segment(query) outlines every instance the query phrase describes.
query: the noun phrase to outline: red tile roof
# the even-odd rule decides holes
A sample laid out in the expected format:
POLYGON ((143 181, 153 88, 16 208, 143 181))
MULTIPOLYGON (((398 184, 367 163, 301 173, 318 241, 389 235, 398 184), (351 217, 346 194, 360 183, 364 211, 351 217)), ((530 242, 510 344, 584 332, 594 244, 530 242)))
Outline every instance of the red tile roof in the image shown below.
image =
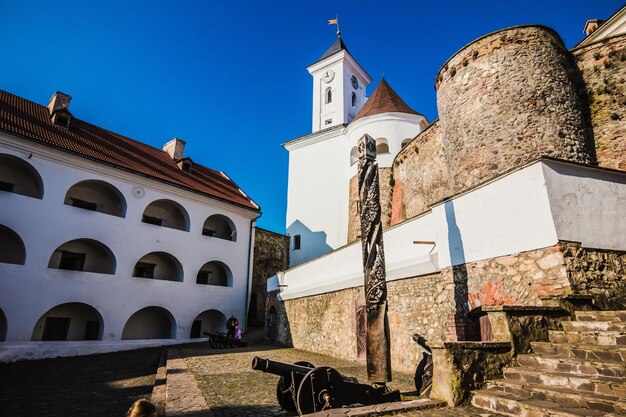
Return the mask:
POLYGON ((174 160, 164 151, 88 123, 73 117, 69 129, 58 127, 51 122, 47 107, 41 105, 0 90, 0 130, 91 159, 212 197, 257 211, 261 210, 252 200, 242 195, 238 186, 219 172, 196 163, 192 167, 191 172, 185 172, 178 168, 174 160))
POLYGON ((383 78, 378 85, 370 97, 357 114, 352 121, 353 122, 363 117, 375 115, 390 112, 396 112, 420 115, 421 114, 410 108, 390 86, 383 78))

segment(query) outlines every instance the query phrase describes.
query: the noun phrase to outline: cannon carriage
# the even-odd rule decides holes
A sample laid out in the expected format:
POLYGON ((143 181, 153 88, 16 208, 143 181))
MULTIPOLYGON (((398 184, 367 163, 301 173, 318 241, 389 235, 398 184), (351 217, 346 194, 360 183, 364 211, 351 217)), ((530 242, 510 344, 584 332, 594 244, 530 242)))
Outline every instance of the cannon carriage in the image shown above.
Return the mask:
POLYGON ((217 349, 237 347, 247 347, 247 343, 240 340, 236 340, 225 333, 214 333, 204 332, 204 335, 208 336, 208 342, 210 347, 217 349))
POLYGON ((284 409, 290 411, 297 411, 300 415, 351 405, 368 405, 401 400, 399 391, 391 391, 384 385, 374 385, 362 384, 355 378, 341 375, 336 369, 326 366, 317 367, 307 362, 297 362, 292 365, 258 357, 254 357, 252 364, 252 369, 280 376, 276 389, 277 400, 284 409))

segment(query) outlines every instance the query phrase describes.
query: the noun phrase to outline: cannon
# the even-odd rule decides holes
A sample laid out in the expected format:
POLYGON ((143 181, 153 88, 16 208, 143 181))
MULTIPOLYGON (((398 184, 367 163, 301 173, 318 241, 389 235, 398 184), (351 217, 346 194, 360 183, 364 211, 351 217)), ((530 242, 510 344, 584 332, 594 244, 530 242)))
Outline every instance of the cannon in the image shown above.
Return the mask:
POLYGON ((224 333, 212 333, 204 332, 205 335, 208 336, 208 343, 211 348, 218 348, 241 347, 247 347, 247 343, 239 340, 236 340, 224 333))
POLYGON ((283 409, 290 411, 296 411, 301 415, 349 405, 369 405, 400 400, 400 394, 398 390, 391 391, 384 385, 371 385, 359 383, 356 378, 344 376, 333 368, 326 366, 315 367, 307 362, 297 362, 293 365, 254 356, 252 363, 252 369, 280 376, 276 389, 277 400, 283 409))

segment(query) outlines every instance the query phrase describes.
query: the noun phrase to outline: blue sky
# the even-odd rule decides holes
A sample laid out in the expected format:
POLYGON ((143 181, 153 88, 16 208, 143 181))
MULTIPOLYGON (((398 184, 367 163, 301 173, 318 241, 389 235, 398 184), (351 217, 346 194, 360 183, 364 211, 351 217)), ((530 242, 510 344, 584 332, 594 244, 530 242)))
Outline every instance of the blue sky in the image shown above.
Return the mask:
POLYGON ((383 74, 389 83, 411 107, 423 114, 431 121, 437 118, 436 97, 433 82, 438 69, 457 50, 478 37, 495 30, 519 24, 540 23, 556 29, 569 48, 583 39, 582 29, 587 18, 607 18, 622 5, 622 1, 597 0, 529 1, 320 1, 316 2, 290 1, 117 1, 97 2, 85 1, 41 2, 0 0, 0 49, 4 57, 0 66, 0 88, 44 105, 57 89, 73 96, 71 109, 74 116, 157 147, 177 136, 187 141, 186 154, 197 162, 225 172, 262 206, 263 214, 258 226, 284 233, 285 227, 288 154, 279 144, 311 132, 312 83, 305 67, 318 59, 336 38, 333 27, 326 21, 338 14, 343 38, 353 56, 374 79, 369 95, 383 74))

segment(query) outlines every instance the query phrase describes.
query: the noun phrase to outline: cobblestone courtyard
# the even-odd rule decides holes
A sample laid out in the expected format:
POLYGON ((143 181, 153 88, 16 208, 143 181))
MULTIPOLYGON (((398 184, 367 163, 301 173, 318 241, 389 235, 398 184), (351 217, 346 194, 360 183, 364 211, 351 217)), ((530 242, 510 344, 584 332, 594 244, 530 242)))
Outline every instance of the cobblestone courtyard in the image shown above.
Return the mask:
MULTIPOLYGON (((156 348, 100 355, 0 364, 0 417, 55 417, 104 417, 125 416, 130 405, 138 398, 150 398, 161 351, 156 348)), ((183 394, 199 390, 207 406, 207 412, 179 414, 187 417, 278 416, 293 416, 278 407, 275 396, 275 388, 278 377, 251 369, 252 357, 258 356, 289 363, 304 360, 317 365, 328 365, 334 367, 344 374, 357 377, 362 382, 366 381, 365 368, 363 364, 300 351, 269 346, 257 346, 241 349, 213 350, 203 344, 177 348, 194 378, 187 381, 192 387, 176 386, 177 390, 183 394)), ((468 407, 463 408, 417 411, 395 414, 406 417, 483 417, 495 415, 468 407)), ((390 387, 399 389, 404 393, 411 393, 414 389, 412 375, 394 373, 394 380, 390 387)))
MULTIPOLYGON (((201 348, 192 348, 180 349, 187 365, 194 375, 208 405, 216 417, 255 416, 292 416, 298 414, 285 412, 278 406, 275 391, 278 377, 274 375, 252 370, 251 365, 253 356, 258 356, 281 362, 293 363, 297 361, 307 361, 317 366, 326 365, 334 367, 344 375, 356 377, 362 382, 367 382, 365 364, 343 360, 293 349, 257 346, 238 350, 234 349, 218 351, 201 348)), ((496 416, 487 412, 468 407, 453 409, 430 410, 407 412, 398 415, 408 417, 477 417, 496 416)), ((414 394, 415 387, 412 375, 395 372, 391 388, 398 389, 404 394, 414 394)))

